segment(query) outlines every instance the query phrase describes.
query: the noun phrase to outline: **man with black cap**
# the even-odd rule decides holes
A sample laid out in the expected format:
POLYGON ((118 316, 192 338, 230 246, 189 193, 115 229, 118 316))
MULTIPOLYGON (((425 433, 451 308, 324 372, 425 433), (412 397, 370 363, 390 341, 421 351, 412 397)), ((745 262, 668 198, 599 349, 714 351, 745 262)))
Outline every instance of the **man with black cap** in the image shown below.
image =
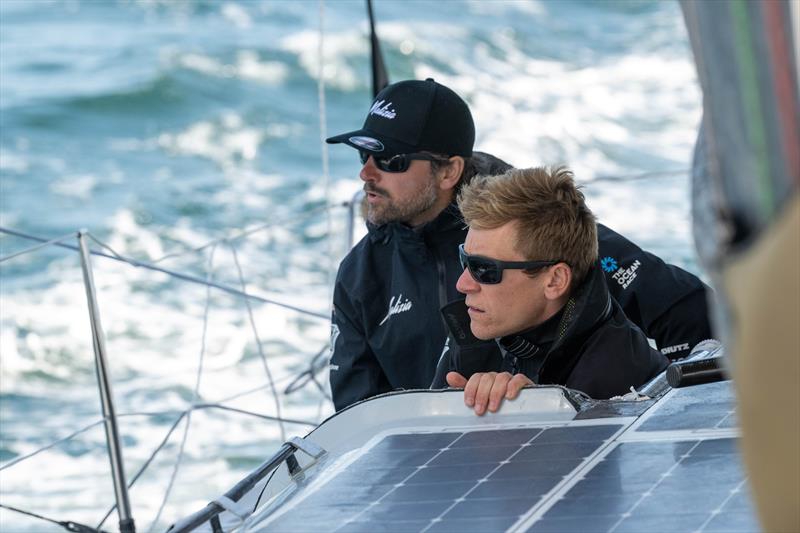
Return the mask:
MULTIPOLYGON (((331 344, 330 377, 334 406, 338 410, 363 399, 399 388, 429 388, 448 334, 439 309, 462 296, 454 288, 461 273, 457 247, 465 241, 466 229, 454 200, 460 186, 476 174, 499 174, 511 167, 493 156, 472 151, 476 130, 467 104, 452 90, 430 79, 402 81, 388 86, 377 95, 361 129, 326 139, 330 143, 345 143, 359 151, 365 195, 363 209, 369 232, 341 262, 334 289, 331 344)), ((609 229, 598 224, 600 255, 610 290, 632 321, 663 346, 682 345, 670 355, 686 355, 693 344, 710 336, 705 301, 705 286, 694 276, 655 257, 609 229)))

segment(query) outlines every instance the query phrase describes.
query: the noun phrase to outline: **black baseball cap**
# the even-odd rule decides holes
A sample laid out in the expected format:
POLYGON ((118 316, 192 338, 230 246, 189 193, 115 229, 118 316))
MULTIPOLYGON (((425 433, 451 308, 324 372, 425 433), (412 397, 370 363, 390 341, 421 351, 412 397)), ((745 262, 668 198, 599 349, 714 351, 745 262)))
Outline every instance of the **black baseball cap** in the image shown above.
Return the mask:
POLYGON ((375 98, 361 129, 331 137, 326 140, 329 144, 344 143, 356 149, 385 157, 401 154, 425 151, 450 156, 458 155, 464 157, 471 157, 475 136, 474 122, 468 106, 455 92, 430 78, 424 81, 408 80, 388 85, 375 98))

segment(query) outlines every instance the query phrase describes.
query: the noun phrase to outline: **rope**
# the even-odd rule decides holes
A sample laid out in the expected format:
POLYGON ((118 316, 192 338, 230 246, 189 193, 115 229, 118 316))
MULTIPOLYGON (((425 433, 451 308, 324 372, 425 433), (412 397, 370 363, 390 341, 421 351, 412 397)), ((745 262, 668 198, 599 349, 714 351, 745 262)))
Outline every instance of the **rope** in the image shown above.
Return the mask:
MULTIPOLYGON (((95 251, 90 254, 130 264, 130 265, 162 273, 177 279, 189 282, 213 287, 233 295, 292 310, 296 312, 328 321, 330 318, 329 314, 321 313, 300 308, 293 305, 284 303, 252 294, 245 293, 232 287, 217 283, 208 283, 198 277, 181 273, 123 256, 119 254, 113 255, 95 251)), ((47 242, 45 239, 7 228, 0 227, 0 233, 3 233, 40 242, 47 242)), ((52 245, 78 251, 77 246, 57 242, 52 245)), ((101 244, 104 248, 109 249, 108 245, 101 244)), ((90 235, 96 242, 99 242, 90 235)))
MULTIPOLYGON (((254 318, 252 308, 249 301, 245 299, 246 308, 258 351, 260 357, 263 363, 268 380, 271 387, 273 397, 276 409, 276 415, 280 420, 281 414, 281 408, 280 401, 275 388, 273 378, 268 363, 267 359, 263 351, 262 346, 254 318)), ((235 247, 229 243, 237 270, 243 293, 246 289, 246 285, 245 280, 235 247)), ((279 423, 281 434, 281 440, 286 442, 286 435, 285 428, 282 422, 279 423)))

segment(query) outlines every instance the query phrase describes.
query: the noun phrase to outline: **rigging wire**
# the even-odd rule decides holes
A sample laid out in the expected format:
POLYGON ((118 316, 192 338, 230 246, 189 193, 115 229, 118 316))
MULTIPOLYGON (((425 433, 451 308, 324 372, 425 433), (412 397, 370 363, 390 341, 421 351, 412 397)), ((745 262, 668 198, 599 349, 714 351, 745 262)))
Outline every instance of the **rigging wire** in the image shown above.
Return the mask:
MULTIPOLYGON (((186 421, 184 426, 184 430, 177 457, 173 466, 173 470, 161 504, 155 517, 150 527, 150 532, 154 531, 168 500, 176 478, 180 468, 191 423, 192 408, 186 414, 186 421)), ((211 304, 211 287, 207 285, 202 328, 201 343, 196 380, 191 405, 196 404, 199 397, 199 389, 202 377, 208 327, 208 320, 211 304)), ((216 244, 212 246, 208 257, 206 269, 206 280, 209 284, 213 279, 214 263, 214 256, 217 248, 216 244)), ((249 307, 249 301, 246 301, 249 307)))
POLYGON ((4 508, 18 513, 56 524, 71 532, 78 533, 106 533, 101 530, 72 521, 58 521, 33 512, 23 510, 15 507, 0 503, 0 508, 4 508))
MULTIPOLYGON (((132 488, 135 483, 142 474, 144 473, 156 456, 168 442, 172 434, 186 414, 187 415, 188 411, 183 411, 178 417, 167 432, 161 442, 154 450, 145 462, 131 479, 128 484, 128 489, 132 488)), ((116 502, 113 505, 104 516, 97 526, 98 530, 116 509, 117 507, 116 502)), ((157 523, 157 517, 153 524, 157 523)))
MULTIPOLYGON (((263 303, 270 304, 324 320, 330 320, 329 314, 308 310, 289 304, 243 292, 232 287, 218 283, 209 283, 195 276, 174 271, 145 262, 123 256, 113 251, 114 255, 92 250, 90 254, 130 264, 132 266, 162 273, 177 279, 202 285, 209 285, 230 294, 263 303)), ((46 242, 46 239, 8 228, 0 227, 0 233, 2 233, 40 242, 46 242)), ((57 242, 52 245, 78 251, 77 246, 57 242)), ((103 244, 104 248, 110 249, 107 245, 103 244)), ((91 238, 95 239, 90 233, 91 238)))
MULTIPOLYGON (((203 403, 194 405, 185 411, 166 411, 119 413, 117 417, 144 416, 162 416, 166 414, 178 414, 178 416, 160 443, 137 471, 131 478, 127 485, 129 489, 133 487, 168 441, 180 422, 191 410, 210 409, 219 409, 273 421, 277 421, 276 417, 272 416, 214 403, 203 403)), ((0 507, 6 507, 14 511, 53 522, 65 527, 69 530, 81 533, 94 533, 101 530, 102 526, 108 518, 116 509, 116 503, 111 507, 94 529, 72 522, 60 522, 29 512, 0 504, 0 507), (63 524, 75 524, 75 528, 86 528, 84 529, 74 529, 63 524)), ((22 462, 36 455, 71 439, 103 423, 105 419, 100 419, 73 433, 24 456, 18 458, 0 467, 0 471, 22 462)), ((317 423, 302 420, 283 418, 283 422, 299 425, 305 425, 311 427, 316 427, 317 423)))
MULTIPOLYGON (((215 404, 221 404, 264 390, 269 390, 276 385, 289 381, 293 382, 297 380, 309 371, 305 370, 298 375, 285 375, 278 379, 276 379, 274 384, 266 383, 258 386, 235 394, 216 401, 215 404)), ((302 388, 304 385, 301 386, 293 387, 292 390, 284 390, 285 395, 291 394, 302 388)), ((315 374, 322 370, 325 365, 315 370, 315 374)), ((311 365, 314 361, 317 356, 312 357, 311 365)), ((283 420, 290 421, 290 419, 282 418, 283 420)), ((329 346, 326 344, 323 351, 329 346)))
MULTIPOLYGON (((325 94, 324 52, 325 0, 319 0, 319 16, 318 47, 317 51, 318 57, 317 90, 321 153, 322 173, 324 192, 326 204, 330 204, 331 194, 331 186, 329 168, 329 156, 328 145, 326 141, 327 135, 326 103, 325 94)), ((333 233, 333 223, 331 210, 329 208, 326 213, 327 248, 328 262, 328 283, 328 302, 332 302, 332 296, 334 261, 333 233)))
POLYGON ((339 203, 322 205, 307 210, 302 213, 302 217, 298 219, 297 215, 291 215, 279 220, 275 220, 242 230, 232 235, 220 237, 207 242, 199 246, 182 251, 169 253, 156 259, 150 262, 156 264, 165 260, 200 252, 213 245, 228 242, 235 241, 252 235, 261 231, 275 227, 282 227, 292 222, 296 222, 320 213, 321 212, 335 208, 347 208, 349 203, 345 201, 339 203))
POLYGON ((313 382, 322 393, 325 399, 332 400, 330 396, 316 379, 316 374, 320 371, 327 365, 327 360, 323 357, 329 350, 329 345, 326 344, 323 348, 314 355, 309 365, 309 368, 298 375, 295 378, 284 390, 284 394, 288 395, 306 386, 309 381, 313 382))
POLYGON ((11 259, 20 256, 33 252, 45 247, 56 244, 60 243, 65 240, 75 237, 75 231, 65 235, 39 244, 34 246, 11 254, 7 256, 0 257, 0 263, 11 259))
MULTIPOLYGON (((253 312, 249 300, 245 300, 245 304, 259 355, 263 363, 269 383, 270 383, 276 409, 276 413, 279 419, 281 415, 281 404, 274 384, 274 380, 270 370, 266 356, 263 351, 262 345, 255 322, 253 312)), ((243 293, 246 289, 246 284, 245 280, 236 249, 230 242, 229 244, 237 270, 243 293)), ((286 434, 284 425, 280 421, 281 440, 286 442, 286 434)))
MULTIPOLYGON (((243 414, 272 421, 278 421, 278 417, 223 405, 217 402, 211 402, 198 404, 186 410, 181 411, 177 410, 132 412, 116 414, 118 418, 122 417, 141 416, 161 416, 171 414, 183 415, 191 409, 197 410, 202 409, 219 409, 243 414)), ((0 466, 0 471, 7 469, 13 466, 72 439, 85 432, 103 423, 105 419, 101 418, 76 431, 62 438, 48 444, 23 456, 18 457, 0 466)), ((314 427, 318 424, 309 421, 289 418, 280 418, 285 423, 314 427)))
POLYGON ((101 419, 92 423, 85 427, 74 432, 67 436, 49 444, 21 457, 18 457, 0 466, 0 471, 2 471, 37 455, 60 444, 72 439, 94 427, 105 422, 104 418, 101 419))

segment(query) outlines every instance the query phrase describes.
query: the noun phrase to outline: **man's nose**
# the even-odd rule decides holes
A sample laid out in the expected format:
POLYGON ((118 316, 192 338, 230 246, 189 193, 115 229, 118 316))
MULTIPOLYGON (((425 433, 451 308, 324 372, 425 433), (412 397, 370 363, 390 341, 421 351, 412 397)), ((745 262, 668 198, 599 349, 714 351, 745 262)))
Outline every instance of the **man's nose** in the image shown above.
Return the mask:
POLYGON ((480 285, 475 281, 466 267, 458 279, 456 284, 456 288, 460 293, 467 294, 476 292, 480 289, 480 285))
POLYGON ((370 155, 366 162, 364 163, 360 172, 360 179, 366 182, 369 181, 376 181, 380 178, 380 173, 375 165, 374 158, 370 155))

